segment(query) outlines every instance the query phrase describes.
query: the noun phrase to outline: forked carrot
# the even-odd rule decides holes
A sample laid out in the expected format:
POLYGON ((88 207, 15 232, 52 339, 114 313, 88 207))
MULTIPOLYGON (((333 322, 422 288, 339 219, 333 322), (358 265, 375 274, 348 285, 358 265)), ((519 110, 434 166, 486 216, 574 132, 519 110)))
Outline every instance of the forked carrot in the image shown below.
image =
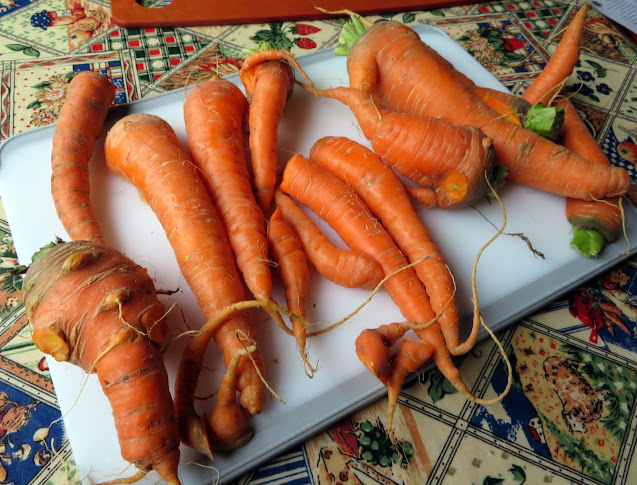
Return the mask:
POLYGON ((486 181, 493 171, 494 155, 490 140, 476 127, 457 127, 433 117, 413 116, 398 112, 393 112, 378 106, 370 96, 357 89, 342 87, 320 89, 305 88, 323 97, 335 99, 349 107, 357 119, 365 137, 370 140, 373 151, 398 172, 418 185, 430 190, 435 196, 437 206, 447 209, 468 205, 483 196, 488 189, 486 181))
MULTIPOLYGON (((252 189, 244 145, 244 134, 249 108, 247 100, 236 84, 217 76, 196 85, 187 97, 184 106, 184 115, 189 149, 194 162, 203 175, 204 181, 223 223, 239 269, 248 288, 257 300, 272 301, 272 286, 264 215, 256 201, 252 189)), ((276 312, 270 313, 282 330, 288 330, 280 315, 276 312)))
POLYGON ((57 213, 70 238, 74 240, 91 240, 104 243, 104 238, 94 215, 93 206, 90 197, 89 162, 92 155, 96 139, 100 136, 106 116, 115 96, 115 88, 107 78, 96 72, 90 71, 81 71, 71 80, 56 124, 52 142, 51 163, 52 167, 51 184, 51 191, 57 213))
MULTIPOLYGON (((168 123, 154 115, 132 114, 119 120, 107 134, 105 145, 105 158, 109 170, 129 181, 138 188, 162 224, 174 252, 181 271, 195 296, 206 321, 213 319, 219 309, 246 299, 245 291, 237 269, 224 227, 195 166, 168 123)), ((239 435, 246 430, 243 422, 218 422, 199 418, 194 407, 194 397, 203 357, 211 338, 215 339, 227 365, 246 343, 237 338, 237 331, 249 339, 254 339, 254 326, 248 314, 238 314, 192 338, 183 353, 175 386, 175 403, 182 441, 210 456, 215 445, 207 439, 221 429, 235 429, 239 435)), ((258 351, 239 362, 238 380, 239 400, 247 414, 256 414, 261 410, 265 397, 265 387, 259 373, 263 373, 263 362, 258 351)))
POLYGON ((247 57, 242 64, 239 75, 250 101, 249 124, 249 135, 250 156, 253 178, 253 185, 256 199, 263 212, 267 212, 270 208, 277 180, 277 172, 278 160, 277 156, 278 130, 286 102, 293 92, 294 84, 294 74, 293 67, 305 78, 308 83, 312 83, 294 57, 285 51, 276 49, 266 43, 247 57))
POLYGON ((378 217, 399 248, 411 263, 424 260, 414 266, 417 275, 424 285, 444 335, 447 347, 452 354, 469 350, 459 346, 459 324, 455 299, 455 282, 440 250, 434 242, 425 226, 416 213, 402 182, 389 166, 368 148, 350 139, 343 137, 324 137, 315 142, 310 151, 310 160, 334 174, 355 191, 370 209, 373 214, 378 217))
POLYGON ((299 238, 302 248, 308 259, 321 274, 331 281, 339 285, 350 288, 360 288, 372 290, 379 284, 383 277, 383 273, 375 260, 363 253, 349 249, 340 248, 332 243, 325 235, 290 197, 277 190, 275 194, 275 204, 281 215, 299 238))
MULTIPOLYGON (((414 329, 420 338, 434 349, 433 358, 441 371, 458 391, 474 402, 487 402, 474 396, 463 381, 449 354, 444 338, 429 302, 427 294, 412 269, 389 235, 371 213, 363 201, 337 177, 296 153, 285 165, 280 189, 311 209, 333 228, 348 246, 374 257, 383 270, 384 276, 393 275, 385 281, 385 288, 402 313, 410 322, 419 324, 414 329)), ((371 349, 375 355, 362 357, 363 362, 379 362, 379 365, 367 366, 381 381, 386 382, 390 375, 389 352, 382 338, 375 341, 382 344, 371 349), (377 359, 376 354, 384 356, 377 359)), ((391 385, 399 387, 403 383, 396 379, 391 385)), ((357 351, 365 347, 356 344, 357 351)))
POLYGON ((498 161, 509 169, 508 178, 515 182, 560 195, 588 200, 624 195, 630 186, 630 179, 625 169, 595 164, 557 144, 506 120, 483 103, 449 71, 449 66, 438 63, 439 54, 421 40, 417 33, 403 24, 396 22, 381 22, 375 24, 356 42, 348 56, 347 62, 350 85, 374 97, 377 102, 388 109, 417 116, 437 116, 452 124, 478 127, 492 140, 498 161))
MULTIPOLYGON (((270 244, 272 255, 275 261, 285 289, 286 302, 289 310, 294 314, 305 317, 307 312, 305 304, 309 291, 310 271, 307 258, 298 235, 287 223, 283 217, 280 209, 276 208, 270 218, 267 233, 270 244)), ((292 326, 298 349, 303 362, 305 371, 308 376, 312 378, 316 371, 315 367, 309 362, 306 349, 307 345, 307 326, 297 318, 291 317, 292 326)))

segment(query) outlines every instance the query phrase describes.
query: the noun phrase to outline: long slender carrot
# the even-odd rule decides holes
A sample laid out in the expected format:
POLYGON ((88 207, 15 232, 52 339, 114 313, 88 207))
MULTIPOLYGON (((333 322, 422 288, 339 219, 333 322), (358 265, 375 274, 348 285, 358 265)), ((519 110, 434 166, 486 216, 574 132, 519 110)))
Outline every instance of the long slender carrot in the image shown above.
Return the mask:
POLYGON ((314 223, 290 197, 277 190, 275 194, 275 204, 281 215, 298 236, 304 252, 309 260, 321 274, 331 281, 339 285, 350 288, 360 288, 372 290, 379 284, 383 277, 383 273, 374 259, 360 252, 338 247, 332 243, 314 223))
MULTIPOLYGON (((187 97, 184 106, 184 118, 187 132, 188 144, 194 162, 204 176, 204 182, 222 220, 239 269, 248 288, 257 300, 272 301, 272 283, 270 271, 267 239, 264 214, 257 203, 251 185, 244 144, 244 129, 248 115, 249 106, 246 98, 236 85, 229 81, 216 77, 197 84, 187 97)), ((288 330, 280 315, 276 312, 270 313, 282 329, 288 330)))
POLYGON ((541 103, 549 105, 561 89, 563 81, 569 77, 579 59, 581 38, 584 23, 587 15, 591 8, 590 3, 585 3, 570 22, 563 36, 551 58, 544 68, 521 96, 531 104, 541 103))
MULTIPOLYGON (((160 118, 152 115, 134 114, 121 119, 108 132, 105 143, 105 156, 108 169, 129 181, 138 188, 162 224, 182 272, 197 300, 206 320, 213 318, 218 309, 246 299, 245 291, 237 269, 224 227, 195 166, 189 158, 170 125, 160 118)), ((175 403, 182 441, 212 457, 208 435, 215 435, 214 430, 233 427, 240 431, 244 429, 242 423, 221 423, 209 420, 202 422, 194 408, 194 395, 204 353, 213 337, 223 354, 227 366, 237 351, 246 344, 237 337, 237 330, 250 339, 254 339, 254 326, 248 314, 239 314, 231 317, 215 328, 209 328, 191 339, 183 354, 175 387, 175 403)), ((265 386, 258 373, 263 371, 263 362, 258 351, 251 355, 252 359, 245 357, 239 365, 238 386, 241 405, 252 415, 261 410, 265 397, 265 386)))
POLYGON ((111 406, 122 456, 140 470, 134 480, 154 468, 168 484, 180 484, 177 471, 179 460, 179 433, 161 350, 158 343, 163 339, 165 325, 163 305, 158 300, 153 282, 145 270, 115 249, 93 241, 73 241, 49 246, 35 257, 26 274, 23 287, 27 316, 34 328, 33 341, 36 346, 59 361, 67 361, 82 368, 87 374, 95 372, 111 406))
POLYGON ((307 88, 318 95, 335 99, 347 105, 355 115, 365 136, 371 143, 373 151, 402 175, 419 185, 432 190, 436 196, 436 206, 448 209, 470 204, 484 195, 488 188, 486 180, 492 173, 494 158, 490 140, 476 127, 457 127, 433 117, 413 116, 398 112, 392 112, 377 106, 372 98, 359 90, 345 87, 336 87, 323 90, 307 88))
POLYGON ((630 186, 630 179, 625 169, 595 164, 557 144, 506 120, 483 103, 450 72, 448 66, 438 63, 439 54, 422 42, 418 34, 405 25, 395 22, 376 23, 353 47, 347 61, 350 85, 374 97, 380 105, 392 110, 419 116, 437 116, 446 121, 457 125, 478 127, 492 140, 498 161, 509 169, 508 178, 515 182, 560 195, 588 200, 623 195, 630 186))
MULTIPOLYGON (((296 153, 286 164, 283 173, 280 189, 311 209, 331 226, 349 246, 374 257, 383 270, 385 276, 398 271, 385 281, 385 288, 404 316, 410 321, 422 324, 416 331, 419 337, 434 349, 434 359, 441 371, 462 394, 475 401, 477 398, 471 394, 452 361, 433 311, 427 294, 406 259, 399 250, 390 236, 373 216, 363 201, 337 177, 296 153)), ((387 378, 388 366, 383 364, 369 368, 382 382, 387 378)), ((372 356, 367 361, 379 362, 383 360, 372 356)), ((389 349, 378 349, 388 358, 389 349)), ((400 386, 401 382, 392 381, 393 386, 400 386)))
MULTIPOLYGON (((285 221, 279 208, 275 209, 269 221, 267 234, 275 261, 285 289, 286 302, 289 310, 296 315, 306 317, 306 307, 305 302, 309 293, 310 272, 307 258, 302 245, 300 238, 290 225, 285 221)), ((312 377, 316 371, 315 367, 309 362, 306 349, 307 345, 307 326, 297 318, 292 317, 291 322, 297 344, 307 376, 312 377)))
POLYGON ((432 239, 425 226, 415 212, 402 182, 389 166, 370 150, 356 142, 344 137, 325 137, 315 142, 310 151, 310 160, 333 173, 354 190, 370 209, 372 213, 378 217, 399 248, 411 263, 424 260, 413 267, 424 285, 443 332, 447 346, 451 353, 469 349, 459 348, 459 325, 455 297, 455 286, 453 278, 441 252, 432 239))
POLYGON ((253 185, 257 201, 265 214, 270 208, 277 180, 277 170, 278 160, 277 155, 278 129, 286 102, 293 92, 294 84, 294 73, 292 67, 298 70, 311 85, 311 82, 295 58, 285 51, 271 48, 264 48, 252 53, 245 59, 239 72, 239 76, 243 84, 250 102, 249 123, 250 137, 249 135, 250 156, 253 178, 253 185))
POLYGON ((70 238, 74 240, 92 240, 104 243, 103 235, 95 218, 90 196, 89 161, 92 155, 96 139, 100 136, 107 113, 114 99, 115 89, 112 83, 99 73, 91 71, 81 71, 71 81, 55 127, 52 143, 51 162, 52 166, 51 191, 57 213, 70 238))

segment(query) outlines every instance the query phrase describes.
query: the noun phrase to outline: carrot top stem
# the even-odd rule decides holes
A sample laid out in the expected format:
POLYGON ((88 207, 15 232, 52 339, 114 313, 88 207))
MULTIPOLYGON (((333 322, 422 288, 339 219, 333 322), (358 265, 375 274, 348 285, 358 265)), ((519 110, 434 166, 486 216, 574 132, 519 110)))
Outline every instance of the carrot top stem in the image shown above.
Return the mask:
POLYGON ((599 254, 606 244, 606 240, 600 232, 596 230, 589 230, 573 227, 573 236, 570 246, 582 253, 585 256, 590 258, 598 256, 599 254))
POLYGON ((277 48, 274 43, 273 43, 269 41, 261 41, 256 48, 252 49, 242 49, 242 53, 247 56, 256 52, 269 50, 278 49, 277 48))
POLYGON ((558 140, 564 121, 564 109, 553 106, 549 106, 539 103, 530 108, 527 113, 524 124, 524 128, 535 132, 544 137, 554 141, 558 140))
POLYGON ((347 56, 355 43, 361 37, 367 32, 368 28, 363 22, 364 19, 357 15, 351 15, 351 20, 344 25, 338 40, 338 45, 334 50, 334 54, 338 56, 347 56))

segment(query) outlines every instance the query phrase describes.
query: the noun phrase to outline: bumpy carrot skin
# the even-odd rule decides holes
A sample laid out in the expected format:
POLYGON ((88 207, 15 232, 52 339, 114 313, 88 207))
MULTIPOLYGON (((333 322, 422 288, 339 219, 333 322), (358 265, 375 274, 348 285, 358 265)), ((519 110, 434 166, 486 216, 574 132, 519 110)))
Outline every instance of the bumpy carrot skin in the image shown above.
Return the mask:
POLYGON ((249 137, 250 155, 253 177, 253 186, 256 199, 264 213, 270 209, 276 185, 278 160, 277 156, 278 130, 285 105, 294 88, 294 74, 290 62, 293 58, 287 53, 273 49, 256 51, 248 56, 242 65, 239 75, 250 101, 249 126, 250 135, 249 137))
MULTIPOLYGON (((477 401, 463 381, 448 352, 441 329, 437 322, 427 294, 412 268, 408 267, 407 260, 398 249, 391 237, 374 217, 362 200, 337 177, 297 153, 286 164, 279 188, 286 193, 311 209, 328 223, 339 235, 348 246, 374 257, 380 266, 385 276, 392 274, 385 283, 386 290, 408 321, 423 324, 415 330, 419 338, 435 349, 433 357, 440 370, 461 393, 473 401, 477 401)), ((372 370, 380 380, 386 382, 391 366, 380 363, 372 370)), ((399 380, 391 381, 393 386, 400 386, 399 380)), ((362 348, 357 343, 357 349, 362 348)))
POLYGON ((90 373, 95 372, 111 406, 123 458, 145 472, 154 469, 170 484, 180 484, 177 469, 179 461, 179 433, 161 350, 156 341, 162 341, 165 328, 163 305, 158 301, 153 282, 144 269, 114 249, 93 241, 74 241, 53 246, 30 265, 24 280, 24 301, 29 320, 34 327, 33 340, 38 348, 60 361, 67 361, 90 373), (152 328, 154 339, 148 338, 152 328))
MULTIPOLYGON (((109 170, 129 181, 138 188, 162 224, 182 272, 197 300, 206 321, 213 319, 219 309, 246 299, 246 295, 223 224, 200 176, 197 168, 189 158, 170 125, 156 115, 134 114, 121 119, 110 129, 105 142, 105 158, 109 170)), ((210 423, 199 418, 194 407, 194 396, 204 354, 211 338, 215 339, 227 365, 238 350, 246 344, 236 337, 239 330, 250 341, 256 336, 253 323, 248 314, 236 314, 219 325, 208 328, 191 339, 182 356, 175 387, 175 403, 182 441, 212 457, 208 435, 214 435, 215 430, 204 429, 214 424, 224 427, 224 423, 210 423)), ((239 398, 243 407, 251 414, 259 413, 265 399, 265 386, 251 360, 246 355, 239 364, 238 379, 239 398)), ((259 370, 263 372, 263 361, 258 351, 251 356, 259 370)))
POLYGON ((339 285, 350 288, 360 288, 372 290, 378 285, 383 278, 383 273, 374 259, 363 253, 335 246, 291 198, 278 190, 275 193, 275 204, 281 215, 296 233, 304 252, 309 260, 321 274, 331 281, 339 285))
MULTIPOLYGON (((285 289, 285 296, 288 309, 294 314, 302 317, 306 317, 306 302, 309 292, 310 272, 308 260, 299 236, 283 217, 281 210, 277 206, 270 218, 267 232, 273 257, 275 261, 285 289)), ((315 367, 310 363, 307 354, 307 328, 305 324, 296 318, 291 318, 294 334, 306 374, 311 378, 316 371, 315 367)))
MULTIPOLYGON (((257 300, 271 301, 272 285, 264 214, 257 203, 252 189, 244 145, 245 128, 249 110, 247 99, 235 84, 217 77, 200 83, 187 96, 184 106, 184 114, 189 148, 195 163, 203 175, 204 182, 222 220, 239 269, 248 288, 257 300)), ((281 328, 287 329, 279 313, 271 312, 281 328)))
POLYGON ((527 186, 564 196, 590 200, 623 195, 630 188, 630 179, 625 169, 594 164, 569 150, 528 130, 509 122, 482 102, 450 72, 448 66, 437 63, 439 55, 423 42, 415 31, 398 22, 381 22, 375 24, 352 48, 347 61, 350 85, 373 97, 380 105, 392 110, 417 116, 437 116, 452 124, 479 127, 492 141, 498 161, 509 169, 508 179, 527 186))
POLYGON ((444 334, 448 349, 453 353, 459 342, 459 324, 454 294, 455 290, 454 280, 439 249, 434 242, 426 228, 414 210, 404 185, 391 168, 369 149, 350 139, 343 137, 325 137, 315 142, 310 151, 310 160, 334 174, 354 190, 380 220, 410 263, 421 262, 413 267, 420 280, 424 284, 433 309, 438 315, 438 321, 444 334))
POLYGON ((115 88, 109 80, 100 74, 92 71, 81 71, 70 81, 65 101, 60 111, 52 141, 51 163, 52 167, 51 184, 51 191, 57 213, 70 238, 74 240, 92 240, 104 243, 104 238, 94 215, 93 206, 90 199, 89 162, 93 152, 95 141, 100 135, 107 113, 114 100, 115 88))
POLYGON ((487 179, 493 171, 494 155, 490 140, 476 127, 457 127, 431 116, 413 116, 403 113, 390 111, 376 105, 372 98, 359 90, 345 87, 336 87, 331 89, 320 90, 307 88, 318 95, 335 99, 348 106, 354 114, 366 138, 370 140, 373 151, 398 172, 418 185, 431 190, 438 207, 448 209, 465 206, 474 202, 484 195, 488 189, 487 179))

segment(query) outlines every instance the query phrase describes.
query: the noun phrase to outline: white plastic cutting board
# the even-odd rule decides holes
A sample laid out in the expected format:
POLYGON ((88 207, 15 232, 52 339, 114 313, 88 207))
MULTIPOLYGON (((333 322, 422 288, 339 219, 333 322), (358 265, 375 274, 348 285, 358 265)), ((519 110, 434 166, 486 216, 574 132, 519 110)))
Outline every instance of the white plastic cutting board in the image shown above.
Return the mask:
MULTIPOLYGON (((310 342, 309 355, 320 369, 312 380, 305 376, 294 340, 280 331, 263 313, 254 312, 267 369, 267 380, 284 401, 269 399, 262 414, 254 419, 255 438, 242 448, 230 453, 217 453, 214 465, 183 446, 180 474, 186 484, 225 483, 268 460, 384 394, 384 387, 364 369, 354 353, 354 340, 362 329, 403 319, 386 294, 381 292, 349 323, 310 342)), ((564 217, 564 199, 510 183, 501 191, 509 219, 507 233, 524 233, 545 259, 534 256, 520 237, 502 236, 485 251, 477 271, 479 296, 486 322, 496 329, 515 321, 625 257, 626 243, 621 241, 606 248, 600 259, 588 260, 569 248, 570 228, 564 217)), ((99 144, 91 165, 92 196, 108 242, 148 269, 158 288, 179 290, 176 294, 162 298, 168 308, 175 301, 179 308, 170 313, 169 322, 175 333, 200 326, 203 320, 191 293, 178 270, 173 253, 156 218, 132 186, 106 172, 99 144)), ((21 134, 6 142, 0 152, 0 191, 21 264, 29 264, 32 253, 58 236, 67 237, 53 208, 49 187, 51 142, 53 126, 21 134)), ((79 471, 87 484, 134 473, 121 458, 108 404, 94 376, 88 379, 76 368, 49 360, 51 372, 79 471)), ((461 316, 470 314, 470 272, 477 250, 495 233, 503 218, 498 205, 485 203, 454 212, 419 209, 420 215, 444 254, 458 285, 457 297, 461 316)), ((279 158, 285 162, 295 151, 307 156, 312 143, 323 136, 346 135, 367 145, 348 109, 333 100, 319 99, 298 88, 288 103, 280 130, 279 158)), ((366 298, 368 291, 342 289, 316 276, 312 282, 309 319, 327 324, 341 318, 366 298)), ((504 87, 454 41, 433 27, 419 26, 415 28, 428 43, 478 84, 504 91, 504 87)), ((113 109, 109 125, 126 113, 148 112, 166 119, 185 143, 182 109, 185 92, 180 90, 113 109)), ((347 84, 345 58, 333 56, 331 50, 302 58, 300 63, 319 88, 347 84)), ((223 366, 212 348, 198 395, 208 395, 215 389, 223 366)), ((184 341, 178 339, 165 355, 172 382, 184 341)), ((636 240, 634 212, 631 208, 627 212, 627 231, 632 240, 636 240)), ((158 477, 153 473, 140 483, 154 484, 158 477)), ((210 408, 211 401, 200 402, 201 412, 210 408)), ((281 302, 285 301, 278 286, 274 297, 281 302)), ((231 80, 241 86, 237 77, 231 80)))

